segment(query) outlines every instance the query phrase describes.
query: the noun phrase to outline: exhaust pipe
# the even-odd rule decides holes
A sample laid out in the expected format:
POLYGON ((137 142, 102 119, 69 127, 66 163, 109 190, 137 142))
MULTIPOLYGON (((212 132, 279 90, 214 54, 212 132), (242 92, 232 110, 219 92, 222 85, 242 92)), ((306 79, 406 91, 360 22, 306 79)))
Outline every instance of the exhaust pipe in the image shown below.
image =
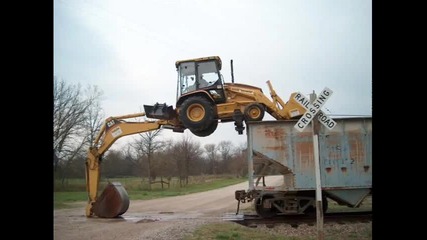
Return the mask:
POLYGON ((231 73, 232 83, 234 83, 234 74, 233 65, 233 61, 232 58, 230 62, 231 68, 231 73))

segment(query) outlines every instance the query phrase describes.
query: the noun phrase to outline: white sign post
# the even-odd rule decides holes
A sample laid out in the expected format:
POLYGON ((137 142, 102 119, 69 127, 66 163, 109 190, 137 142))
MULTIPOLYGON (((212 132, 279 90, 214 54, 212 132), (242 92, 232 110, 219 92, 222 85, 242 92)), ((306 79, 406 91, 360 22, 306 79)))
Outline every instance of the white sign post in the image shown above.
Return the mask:
MULTIPOLYGON (((294 96, 294 99, 299 103, 307 110, 294 127, 296 129, 301 133, 305 128, 314 118, 318 114, 317 120, 329 129, 335 128, 336 123, 333 119, 329 118, 321 109, 321 108, 329 98, 332 95, 333 91, 326 87, 322 91, 316 99, 314 92, 310 97, 310 99, 306 98, 303 94, 299 93, 294 96)), ((315 164, 316 190, 316 214, 317 224, 318 240, 324 240, 323 225, 323 212, 322 195, 321 182, 320 171, 319 152, 318 129, 315 125, 318 123, 314 120, 312 124, 313 134, 314 160, 315 164)))

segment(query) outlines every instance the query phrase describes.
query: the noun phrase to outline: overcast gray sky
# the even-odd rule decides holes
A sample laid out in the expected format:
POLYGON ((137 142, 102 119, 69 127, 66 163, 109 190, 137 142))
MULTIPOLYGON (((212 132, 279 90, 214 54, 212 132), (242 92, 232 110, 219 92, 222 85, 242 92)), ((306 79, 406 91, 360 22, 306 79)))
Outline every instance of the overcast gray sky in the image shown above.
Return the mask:
MULTIPOLYGON (((54 0, 54 75, 71 83, 80 83, 84 85, 97 85, 104 93, 102 104, 106 117, 142 112, 144 104, 151 105, 158 102, 175 106, 177 73, 174 63, 178 60, 210 56, 220 56, 223 62, 222 73, 226 81, 231 82, 230 60, 233 60, 235 82, 258 86, 269 96, 266 80, 270 80, 277 93, 286 102, 292 92, 300 92, 307 95, 314 91, 318 93, 325 87, 335 91, 323 108, 327 114, 356 115, 372 115, 372 2, 368 0, 175 0, 54 0)), ((224 123, 219 125, 215 133, 205 138, 194 136, 186 129, 185 134, 191 135, 203 145, 207 143, 217 143, 222 140, 231 140, 236 146, 246 142, 246 134, 240 135, 235 132, 233 123, 224 123)), ((162 135, 165 139, 180 139, 182 135, 165 129, 162 135)), ((124 145, 128 140, 120 139, 115 145, 124 145)), ((266 115, 265 120, 274 119, 266 115)))

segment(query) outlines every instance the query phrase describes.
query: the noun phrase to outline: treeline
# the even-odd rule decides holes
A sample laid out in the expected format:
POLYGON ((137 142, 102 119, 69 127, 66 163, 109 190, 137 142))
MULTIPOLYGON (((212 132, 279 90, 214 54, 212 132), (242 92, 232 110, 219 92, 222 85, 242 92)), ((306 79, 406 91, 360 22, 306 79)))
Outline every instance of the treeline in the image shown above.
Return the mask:
MULTIPOLYGON (((190 137, 184 137, 180 140, 176 141, 171 140, 163 142, 164 146, 152 153, 150 161, 148 155, 133 148, 132 144, 124 150, 109 150, 102 159, 101 170, 102 176, 110 178, 134 176, 153 180, 161 178, 166 179, 172 177, 178 177, 186 182, 189 176, 205 174, 231 174, 237 177, 247 176, 247 169, 246 154, 242 147, 234 146, 230 141, 223 141, 218 144, 209 144, 202 146, 190 137)), ((57 166, 56 177, 61 178, 84 178, 86 156, 83 152, 70 162, 62 162, 57 166)))
MULTIPOLYGON (((174 177, 179 177, 180 183, 186 185, 190 176, 205 174, 232 174, 236 176, 245 176, 247 172, 245 146, 235 146, 231 141, 222 141, 217 144, 207 144, 203 146, 190 135, 185 135, 179 140, 164 140, 160 138, 162 129, 138 134, 136 138, 123 149, 119 150, 108 150, 101 159, 101 175, 109 178, 134 176, 149 179, 153 181, 160 178, 167 179, 174 177)), ((55 178, 65 180, 69 178, 85 178, 85 163, 88 149, 92 144, 101 127, 105 118, 101 104, 102 91, 94 85, 83 88, 79 85, 73 85, 54 77, 54 142, 53 146, 54 152, 53 161, 55 178)))

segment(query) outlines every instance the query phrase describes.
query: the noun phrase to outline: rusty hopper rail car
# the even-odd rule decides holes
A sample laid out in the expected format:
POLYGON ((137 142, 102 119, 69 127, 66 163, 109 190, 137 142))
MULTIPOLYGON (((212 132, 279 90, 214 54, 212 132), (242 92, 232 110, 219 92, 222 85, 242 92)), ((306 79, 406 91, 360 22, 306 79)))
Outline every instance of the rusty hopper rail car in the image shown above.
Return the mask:
MULTIPOLYGON (((297 120, 276 121, 248 122, 247 126, 248 158, 248 163, 249 175, 249 187, 247 191, 239 190, 235 192, 235 198, 240 202, 253 202, 258 216, 266 218, 280 215, 295 214, 305 214, 315 211, 315 192, 316 188, 313 138, 311 123, 302 133, 293 128, 297 120), (275 186, 268 185, 264 180, 267 175, 283 175, 283 181, 281 185, 275 186)), ((359 207, 363 200, 372 193, 372 117, 361 117, 359 118, 333 118, 338 123, 331 131, 320 124, 319 137, 319 150, 323 211, 327 211, 327 199, 331 199, 342 205, 354 208, 359 207)))

